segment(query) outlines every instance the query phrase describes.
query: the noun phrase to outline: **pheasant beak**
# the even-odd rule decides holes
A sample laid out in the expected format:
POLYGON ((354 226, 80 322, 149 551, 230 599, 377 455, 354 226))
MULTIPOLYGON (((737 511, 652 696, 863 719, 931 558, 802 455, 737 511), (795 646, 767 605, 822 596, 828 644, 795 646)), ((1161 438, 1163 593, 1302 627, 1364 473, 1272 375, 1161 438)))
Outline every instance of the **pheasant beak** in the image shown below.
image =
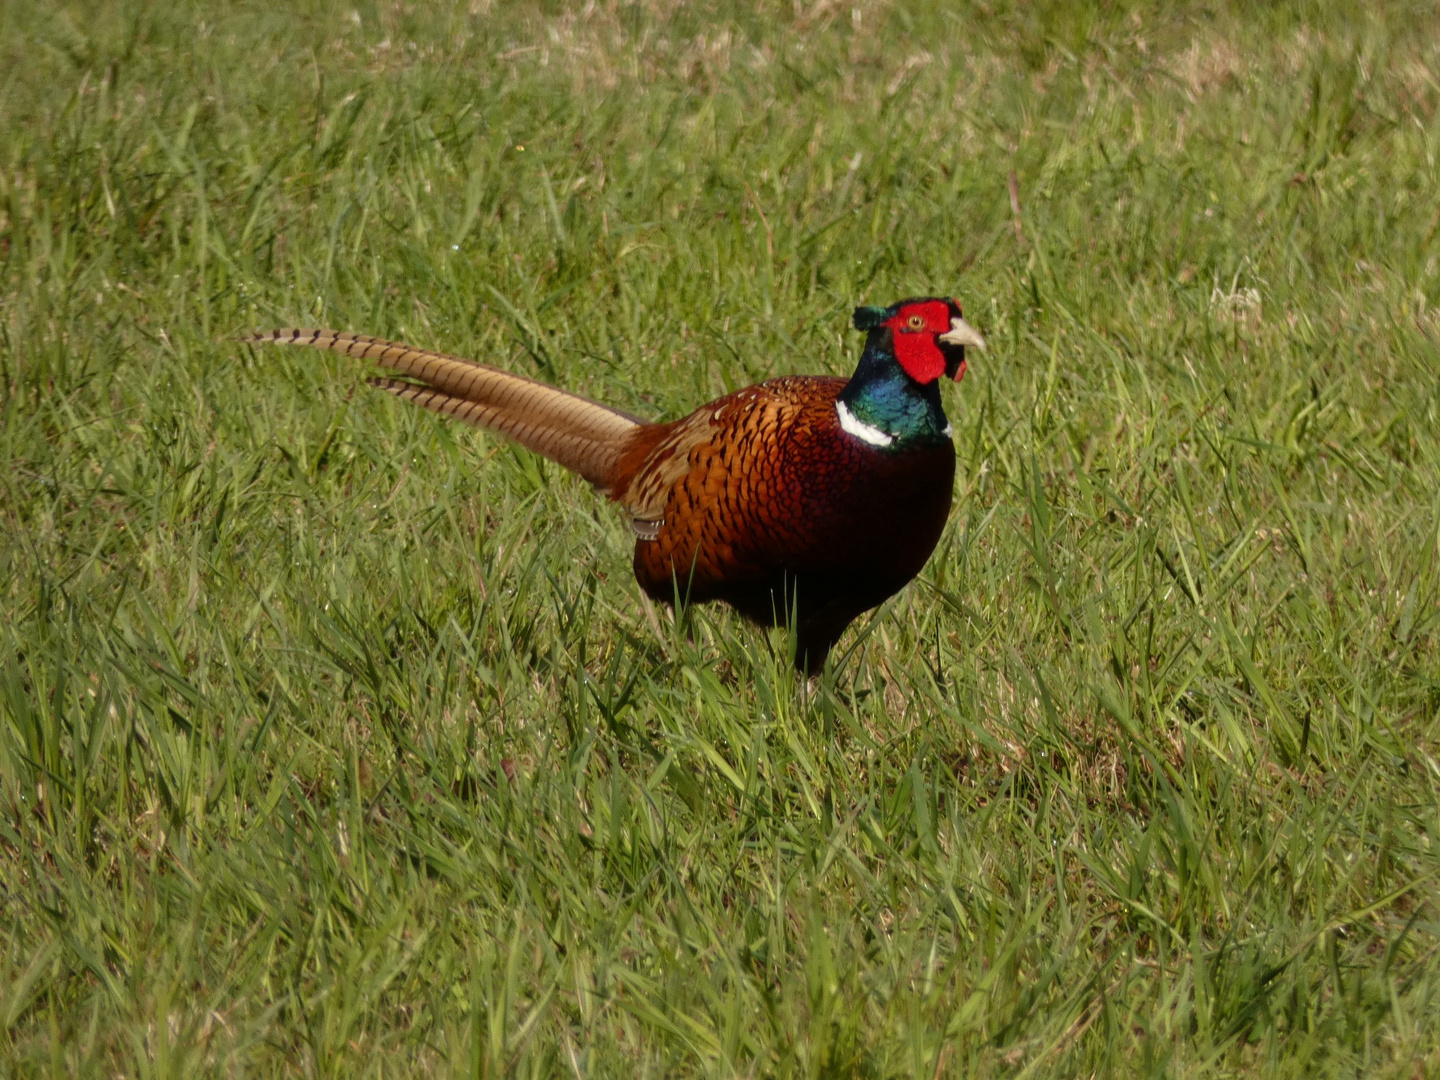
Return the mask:
POLYGON ((943 343, 952 345, 973 346, 983 351, 986 347, 984 339, 964 318, 952 317, 950 330, 945 333, 938 335, 938 340, 943 343))

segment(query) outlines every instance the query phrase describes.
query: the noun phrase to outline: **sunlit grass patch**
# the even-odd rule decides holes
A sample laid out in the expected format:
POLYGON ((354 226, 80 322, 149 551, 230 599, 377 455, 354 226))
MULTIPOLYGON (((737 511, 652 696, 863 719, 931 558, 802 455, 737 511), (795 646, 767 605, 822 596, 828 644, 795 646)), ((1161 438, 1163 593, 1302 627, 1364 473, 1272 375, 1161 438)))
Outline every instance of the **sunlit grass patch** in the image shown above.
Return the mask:
POLYGON ((1440 1067, 1435 1036, 1440 555, 1435 13, 1423 5, 1265 9, 893 4, 147 5, 0 8, 5 87, 0 164, 0 589, 0 1012, 7 1074, 1013 1075, 1422 1074, 1440 1067), (661 419, 774 374, 851 370, 855 303, 951 292, 991 345, 947 398, 960 464, 951 524, 921 578, 843 639, 824 678, 797 684, 784 632, 761 633, 720 608, 670 615, 643 600, 631 576, 629 527, 581 482, 530 456, 375 395, 337 358, 239 345, 253 327, 329 324, 474 356, 661 419))

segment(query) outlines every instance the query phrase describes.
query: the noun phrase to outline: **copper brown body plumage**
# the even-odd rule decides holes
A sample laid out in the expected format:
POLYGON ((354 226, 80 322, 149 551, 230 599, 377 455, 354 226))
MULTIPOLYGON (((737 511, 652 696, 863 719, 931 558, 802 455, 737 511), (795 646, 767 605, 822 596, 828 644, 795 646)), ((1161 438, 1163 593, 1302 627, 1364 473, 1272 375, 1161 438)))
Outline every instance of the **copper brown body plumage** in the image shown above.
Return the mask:
POLYGON ((951 505, 955 455, 949 443, 889 454, 842 431, 835 406, 846 380, 826 377, 792 377, 769 381, 717 400, 679 422, 646 430, 621 463, 620 499, 647 486, 655 490, 661 523, 653 541, 637 540, 634 561, 636 579, 651 597, 665 601, 679 594, 695 602, 725 600, 751 620, 763 624, 795 620, 798 660, 807 671, 818 671, 838 637, 855 617, 894 594, 919 572, 940 538, 951 505))
POLYGON ((936 384, 941 373, 958 379, 965 369, 964 346, 984 344, 950 300, 915 300, 884 308, 858 308, 854 322, 870 334, 854 379, 791 375, 729 394, 672 423, 654 424, 555 388, 486 365, 364 336, 324 330, 283 330, 255 334, 254 341, 311 346, 365 359, 405 377, 370 380, 395 395, 503 435, 576 471, 629 512, 636 537, 634 572, 643 590, 655 600, 726 601, 747 618, 764 625, 795 621, 798 669, 815 674, 850 621, 898 591, 918 574, 939 540, 951 504, 955 459, 936 384))

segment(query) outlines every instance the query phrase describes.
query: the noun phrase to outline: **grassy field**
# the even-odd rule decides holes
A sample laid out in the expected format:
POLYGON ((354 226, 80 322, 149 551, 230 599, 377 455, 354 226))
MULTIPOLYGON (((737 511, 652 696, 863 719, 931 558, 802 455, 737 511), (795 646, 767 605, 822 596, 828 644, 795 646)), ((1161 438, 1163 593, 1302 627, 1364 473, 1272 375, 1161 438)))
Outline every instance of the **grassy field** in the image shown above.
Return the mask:
POLYGON ((10 1076, 1396 1076, 1440 1076, 1440 175, 1440 20, 1431 4, 1127 5, 887 2, 208 2, 0 3, 0 1075, 10 1076), (362 388, 355 365, 323 355, 237 345, 241 331, 290 324, 356 329, 481 358, 659 418, 772 374, 852 370, 851 306, 919 293, 956 294, 992 346, 947 395, 959 456, 955 511, 922 578, 844 638, 833 670, 808 687, 789 671, 786 640, 711 608, 671 616, 644 603, 629 571, 630 532, 614 509, 559 469, 362 388))

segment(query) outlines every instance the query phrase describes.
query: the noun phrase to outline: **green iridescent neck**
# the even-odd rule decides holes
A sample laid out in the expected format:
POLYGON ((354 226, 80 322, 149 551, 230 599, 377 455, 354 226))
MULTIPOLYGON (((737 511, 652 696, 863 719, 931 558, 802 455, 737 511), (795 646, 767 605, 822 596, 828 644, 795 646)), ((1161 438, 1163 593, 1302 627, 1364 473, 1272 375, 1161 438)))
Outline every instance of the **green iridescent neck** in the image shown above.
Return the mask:
POLYGON ((950 442, 952 431, 941 405, 938 381, 922 386, 904 372, 889 346, 888 331, 871 334, 855 374, 839 396, 842 426, 852 434, 877 447, 887 450, 900 450, 950 442))

